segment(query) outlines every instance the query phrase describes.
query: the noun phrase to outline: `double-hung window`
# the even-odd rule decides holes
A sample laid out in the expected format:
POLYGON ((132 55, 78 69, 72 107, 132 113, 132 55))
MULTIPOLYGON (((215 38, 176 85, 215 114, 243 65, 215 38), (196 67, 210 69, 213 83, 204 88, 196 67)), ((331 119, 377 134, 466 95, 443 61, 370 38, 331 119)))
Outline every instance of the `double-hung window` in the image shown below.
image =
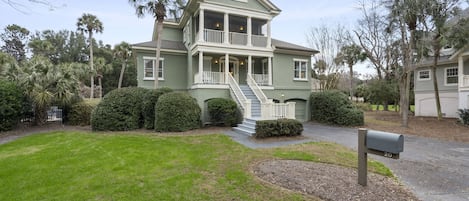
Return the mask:
POLYGON ((420 70, 422 71, 418 71, 418 80, 421 81, 431 80, 430 73, 432 71, 428 70, 420 70))
POLYGON ((445 85, 457 85, 458 83, 458 68, 456 67, 451 67, 449 68, 445 68, 445 85))
POLYGON ((309 61, 305 60, 294 59, 294 80, 307 80, 307 70, 308 62, 309 61))
MULTIPOLYGON (((143 58, 144 64, 144 80, 154 80, 154 70, 156 66, 156 58, 154 57, 145 57, 143 58)), ((164 80, 164 73, 163 75, 164 69, 164 58, 160 58, 159 62, 159 66, 158 79, 160 80, 164 80)))

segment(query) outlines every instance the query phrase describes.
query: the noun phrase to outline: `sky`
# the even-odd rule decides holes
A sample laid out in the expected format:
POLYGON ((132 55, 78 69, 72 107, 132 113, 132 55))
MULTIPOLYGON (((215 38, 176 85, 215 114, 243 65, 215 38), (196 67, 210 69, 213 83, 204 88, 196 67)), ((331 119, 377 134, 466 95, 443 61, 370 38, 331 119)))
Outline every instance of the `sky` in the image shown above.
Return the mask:
MULTIPOLYGON (((54 9, 38 4, 33 4, 26 0, 12 0, 26 6, 15 9, 3 0, 0 3, 0 29, 4 29, 8 24, 16 24, 26 28, 32 32, 50 29, 57 31, 65 29, 68 30, 76 30, 76 24, 77 20, 84 13, 89 13, 97 16, 103 24, 104 29, 102 34, 95 34, 96 40, 101 40, 106 44, 114 45, 124 41, 128 42, 132 44, 151 40, 154 20, 152 16, 147 16, 143 18, 138 18, 135 14, 135 9, 125 0, 48 0, 54 5, 54 9)), ((283 11, 272 20, 272 37, 281 40, 308 47, 306 35, 313 27, 318 27, 322 25, 329 25, 333 26, 339 23, 344 26, 352 28, 361 15, 360 11, 357 8, 358 0, 270 0, 283 11)), ((362 73, 367 73, 370 71, 364 66, 358 66, 360 67, 353 69, 362 73)))

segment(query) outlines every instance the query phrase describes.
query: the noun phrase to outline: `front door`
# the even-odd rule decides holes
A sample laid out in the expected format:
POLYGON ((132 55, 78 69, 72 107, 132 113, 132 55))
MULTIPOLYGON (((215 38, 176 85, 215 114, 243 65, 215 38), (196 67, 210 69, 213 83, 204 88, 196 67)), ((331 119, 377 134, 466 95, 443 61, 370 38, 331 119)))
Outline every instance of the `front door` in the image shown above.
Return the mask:
MULTIPOLYGON (((239 61, 235 58, 230 57, 228 69, 228 72, 233 76, 237 83, 238 82, 239 84, 239 61)), ((225 68, 224 58, 223 56, 220 60, 221 60, 220 64, 220 68, 223 73, 225 68)))

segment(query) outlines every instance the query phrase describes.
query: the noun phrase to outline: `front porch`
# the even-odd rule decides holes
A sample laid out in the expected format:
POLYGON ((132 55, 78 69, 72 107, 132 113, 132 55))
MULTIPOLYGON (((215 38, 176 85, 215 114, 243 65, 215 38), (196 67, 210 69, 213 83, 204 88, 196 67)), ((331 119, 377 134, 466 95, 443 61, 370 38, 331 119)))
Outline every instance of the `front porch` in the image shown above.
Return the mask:
POLYGON ((230 74, 239 85, 246 85, 248 77, 250 77, 260 86, 272 86, 272 70, 271 57, 263 57, 235 55, 229 56, 231 55, 209 54, 204 54, 204 52, 199 52, 198 61, 198 68, 194 76, 194 85, 198 86, 203 85, 228 85, 229 83, 228 77, 230 74))

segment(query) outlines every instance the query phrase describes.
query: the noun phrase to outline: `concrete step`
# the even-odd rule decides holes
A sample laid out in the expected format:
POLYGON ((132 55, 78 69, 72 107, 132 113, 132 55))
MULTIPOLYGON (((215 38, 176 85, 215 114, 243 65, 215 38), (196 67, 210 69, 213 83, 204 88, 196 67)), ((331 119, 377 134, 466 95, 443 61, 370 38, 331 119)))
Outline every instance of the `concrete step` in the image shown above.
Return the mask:
POLYGON ((255 133, 255 131, 242 128, 238 127, 233 127, 233 130, 237 133, 249 136, 253 136, 255 133))
MULTIPOLYGON (((238 124, 238 126, 236 127, 231 128, 237 133, 250 136, 253 136, 255 132, 256 120, 251 118, 245 118, 242 123, 243 124, 238 124)), ((255 116, 254 114, 251 116, 255 116)), ((259 116, 260 118, 260 113, 259 116)))

